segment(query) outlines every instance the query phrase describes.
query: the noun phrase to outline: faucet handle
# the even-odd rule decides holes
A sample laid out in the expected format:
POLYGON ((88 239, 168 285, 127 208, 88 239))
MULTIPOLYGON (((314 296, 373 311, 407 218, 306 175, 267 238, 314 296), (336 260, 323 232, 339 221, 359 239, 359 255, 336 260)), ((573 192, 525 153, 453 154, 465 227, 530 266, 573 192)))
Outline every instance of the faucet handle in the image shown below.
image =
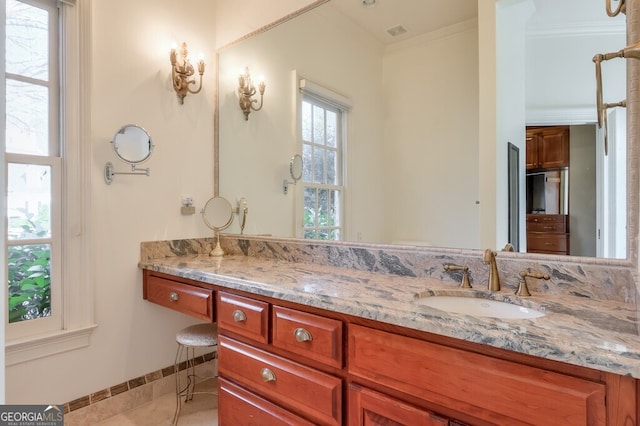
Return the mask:
POLYGON ((447 271, 451 271, 462 270, 463 272, 462 278, 461 282, 460 287, 465 288, 472 288, 469 278, 469 272, 468 274, 469 269, 468 266, 462 266, 450 264, 445 264, 444 266, 444 270, 447 271))
POLYGON ((519 274, 520 277, 518 287, 515 294, 518 296, 531 296, 526 281, 526 277, 548 280, 551 279, 549 275, 545 273, 535 272, 531 272, 523 270, 519 274))

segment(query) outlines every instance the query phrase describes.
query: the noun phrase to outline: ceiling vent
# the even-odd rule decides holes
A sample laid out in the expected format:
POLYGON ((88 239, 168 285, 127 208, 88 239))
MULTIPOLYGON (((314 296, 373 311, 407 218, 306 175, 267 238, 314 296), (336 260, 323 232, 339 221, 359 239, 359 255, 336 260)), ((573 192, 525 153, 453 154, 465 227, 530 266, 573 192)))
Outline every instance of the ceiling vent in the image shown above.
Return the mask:
POLYGON ((386 30, 388 34, 392 36, 393 37, 401 35, 407 33, 408 30, 402 25, 397 25, 395 26, 390 28, 386 30))

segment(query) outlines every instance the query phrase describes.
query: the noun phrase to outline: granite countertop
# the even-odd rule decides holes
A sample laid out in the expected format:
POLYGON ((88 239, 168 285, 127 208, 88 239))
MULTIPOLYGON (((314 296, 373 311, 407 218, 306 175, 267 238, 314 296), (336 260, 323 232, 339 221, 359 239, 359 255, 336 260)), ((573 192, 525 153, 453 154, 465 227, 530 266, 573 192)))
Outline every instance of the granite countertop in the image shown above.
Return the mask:
POLYGON ((477 285, 473 290, 460 289, 457 284, 423 277, 418 278, 362 271, 341 267, 291 262, 237 255, 216 260, 208 255, 189 255, 140 260, 139 267, 224 287, 414 329, 603 371, 640 378, 640 331, 636 303, 596 300, 577 296, 534 294, 526 298, 517 298, 511 290, 491 293, 477 285), (421 305, 417 300, 432 294, 445 295, 474 292, 477 296, 501 300, 508 300, 545 312, 545 316, 532 319, 500 319, 451 313, 421 305))

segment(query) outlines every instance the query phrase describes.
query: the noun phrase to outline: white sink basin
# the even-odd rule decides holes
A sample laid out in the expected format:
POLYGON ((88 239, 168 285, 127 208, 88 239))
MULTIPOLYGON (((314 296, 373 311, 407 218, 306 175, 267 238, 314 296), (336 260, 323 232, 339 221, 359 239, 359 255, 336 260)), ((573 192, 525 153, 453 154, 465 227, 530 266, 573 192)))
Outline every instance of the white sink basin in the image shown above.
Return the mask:
POLYGON ((416 303, 438 309, 444 311, 483 317, 490 317, 502 319, 528 319, 542 317, 545 313, 535 309, 529 308, 506 302, 472 297, 450 296, 436 296, 423 297, 416 300, 416 303))

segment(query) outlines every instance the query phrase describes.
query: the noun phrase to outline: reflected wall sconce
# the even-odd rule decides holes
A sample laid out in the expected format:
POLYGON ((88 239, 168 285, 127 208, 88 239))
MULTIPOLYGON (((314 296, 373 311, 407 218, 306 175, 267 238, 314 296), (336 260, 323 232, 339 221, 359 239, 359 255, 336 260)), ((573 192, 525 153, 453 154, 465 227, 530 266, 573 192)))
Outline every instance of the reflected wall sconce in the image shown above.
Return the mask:
POLYGON ((188 93, 195 94, 199 93, 202 88, 202 81, 205 65, 203 58, 201 57, 197 64, 198 72, 200 76, 198 89, 194 90, 189 87, 197 82, 191 78, 195 72, 194 68, 189 61, 187 45, 184 41, 181 45, 178 59, 178 53, 175 48, 172 48, 170 52, 170 60, 172 67, 172 79, 173 87, 177 94, 180 104, 184 104, 184 99, 188 93))
POLYGON ((263 96, 265 91, 266 85, 263 78, 260 78, 258 89, 260 96, 259 106, 253 106, 259 102, 252 98, 257 92, 250 75, 248 67, 246 67, 244 71, 241 71, 239 78, 238 92, 239 98, 239 105, 247 121, 251 110, 258 111, 263 107, 263 96))

